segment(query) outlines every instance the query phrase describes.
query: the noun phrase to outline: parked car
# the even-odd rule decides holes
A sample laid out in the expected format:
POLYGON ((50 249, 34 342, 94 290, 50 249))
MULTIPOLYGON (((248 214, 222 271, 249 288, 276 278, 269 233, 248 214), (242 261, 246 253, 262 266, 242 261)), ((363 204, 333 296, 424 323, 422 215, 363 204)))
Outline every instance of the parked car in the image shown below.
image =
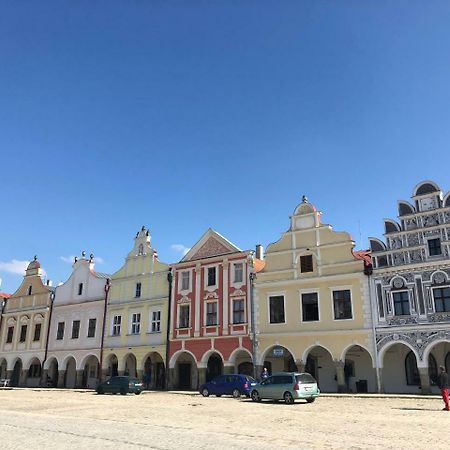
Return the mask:
POLYGON ((231 395, 235 398, 239 398, 243 395, 250 397, 250 393, 252 389, 257 383, 251 376, 239 374, 230 374, 228 375, 224 375, 217 377, 211 381, 201 385, 199 389, 200 393, 205 397, 207 397, 211 394, 216 395, 218 398, 222 395, 231 395))
POLYGON ((101 383, 97 386, 96 390, 98 394, 110 393, 115 394, 119 393, 125 395, 128 393, 133 393, 138 395, 143 391, 143 386, 141 382, 137 379, 132 377, 126 376, 115 376, 101 383))
POLYGON ((296 399, 305 399, 308 403, 312 403, 320 395, 320 391, 314 378, 308 373, 284 372, 274 374, 253 387, 251 393, 252 401, 259 402, 263 399, 284 400, 286 404, 293 404, 296 399))

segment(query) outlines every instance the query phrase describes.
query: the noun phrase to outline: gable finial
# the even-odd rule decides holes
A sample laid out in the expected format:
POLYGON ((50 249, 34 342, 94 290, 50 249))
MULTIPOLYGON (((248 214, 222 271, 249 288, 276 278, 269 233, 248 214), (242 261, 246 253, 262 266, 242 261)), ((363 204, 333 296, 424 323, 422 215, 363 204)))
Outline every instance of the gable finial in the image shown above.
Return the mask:
POLYGON ((307 196, 305 195, 303 195, 302 198, 302 202, 305 203, 309 203, 308 200, 307 196))

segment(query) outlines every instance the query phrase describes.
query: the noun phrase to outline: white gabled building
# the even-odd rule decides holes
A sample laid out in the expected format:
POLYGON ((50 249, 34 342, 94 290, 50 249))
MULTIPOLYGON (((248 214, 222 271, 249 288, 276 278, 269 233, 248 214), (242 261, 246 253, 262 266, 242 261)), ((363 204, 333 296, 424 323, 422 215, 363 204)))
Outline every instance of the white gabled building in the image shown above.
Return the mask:
POLYGON ((47 357, 44 363, 44 373, 47 377, 47 386, 69 387, 67 388, 82 387, 95 388, 99 377, 99 364, 101 357, 102 340, 105 308, 109 283, 109 275, 95 272, 93 254, 87 260, 84 251, 81 258, 75 258, 72 274, 66 282, 56 288, 51 318, 47 357))

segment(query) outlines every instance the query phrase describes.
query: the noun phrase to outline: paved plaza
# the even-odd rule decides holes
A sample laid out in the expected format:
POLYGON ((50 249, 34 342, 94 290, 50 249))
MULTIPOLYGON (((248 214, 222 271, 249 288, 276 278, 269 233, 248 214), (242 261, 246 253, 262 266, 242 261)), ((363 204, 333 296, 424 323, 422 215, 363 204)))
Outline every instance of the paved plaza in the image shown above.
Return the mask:
POLYGON ((290 406, 281 403, 265 402, 257 405, 251 401, 160 392, 144 392, 141 396, 98 395, 89 391, 47 390, 0 390, 0 448, 5 449, 25 448, 52 449, 70 448, 181 449, 215 448, 238 449, 310 448, 315 449, 366 449, 449 448, 450 436, 450 414, 442 411, 441 401, 436 398, 321 397, 313 405, 300 402, 290 406))

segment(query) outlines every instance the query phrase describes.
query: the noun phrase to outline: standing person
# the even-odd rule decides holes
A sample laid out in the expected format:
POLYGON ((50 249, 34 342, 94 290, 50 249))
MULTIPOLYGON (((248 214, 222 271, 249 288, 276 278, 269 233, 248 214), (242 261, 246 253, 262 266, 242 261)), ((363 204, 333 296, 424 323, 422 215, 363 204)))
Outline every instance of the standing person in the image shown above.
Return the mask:
POLYGON ((444 403, 445 407, 442 409, 448 411, 450 410, 449 403, 449 379, 444 366, 440 366, 440 373, 438 377, 438 385, 441 391, 441 393, 444 403))
POLYGON ((264 367, 262 372, 261 373, 260 378, 261 376, 261 380, 264 380, 268 378, 269 376, 269 375, 268 371, 266 367, 264 367))

